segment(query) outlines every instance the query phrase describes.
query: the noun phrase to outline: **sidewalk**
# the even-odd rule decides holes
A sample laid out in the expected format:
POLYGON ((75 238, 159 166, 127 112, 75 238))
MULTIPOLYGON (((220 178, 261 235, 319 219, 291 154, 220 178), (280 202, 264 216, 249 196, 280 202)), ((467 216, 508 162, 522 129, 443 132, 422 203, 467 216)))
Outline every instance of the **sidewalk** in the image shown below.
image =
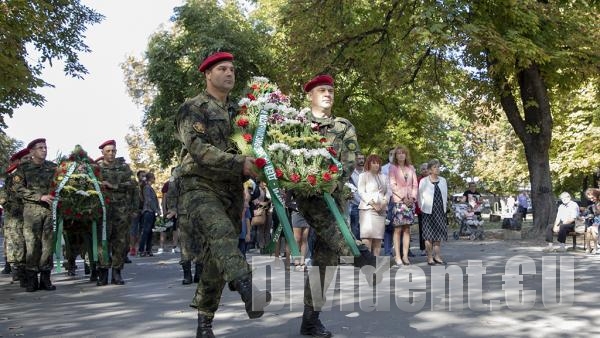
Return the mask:
MULTIPOLYGON (((338 337, 579 337, 600 335, 600 290, 598 286, 600 256, 587 256, 580 252, 542 254, 540 242, 488 240, 484 241, 451 240, 442 244, 442 253, 448 263, 449 276, 440 278, 447 283, 463 282, 463 295, 454 298, 455 311, 449 311, 443 302, 451 298, 446 287, 437 288, 443 266, 428 267, 424 257, 414 257, 412 266, 391 269, 390 278, 378 286, 377 303, 365 296, 365 284, 362 275, 357 272, 354 278, 337 279, 331 308, 321 314, 322 323, 338 337), (524 290, 536 290, 535 303, 523 310, 517 309, 514 300, 508 306, 503 288, 504 280, 518 280, 513 276, 503 278, 507 261, 517 255, 530 257, 535 264, 535 274, 523 276, 524 290), (551 262, 571 257, 574 264, 574 295, 573 304, 549 307, 558 300, 542 296, 542 282, 547 282, 546 292, 555 286, 548 270, 542 275, 542 257, 551 262), (481 261, 486 272, 482 277, 482 307, 476 312, 476 288, 471 287, 466 273, 469 262, 481 261), (411 271, 415 283, 426 283, 426 290, 415 290, 410 298, 400 292, 407 287, 398 287, 411 271), (409 303, 423 304, 413 312, 400 309, 399 304, 405 308, 409 303), (389 308, 385 309, 385 300, 389 301, 389 308), (462 311, 458 309, 462 299, 462 311)), ((132 258, 133 264, 127 264, 123 272, 126 285, 98 287, 83 276, 83 263, 78 261, 78 276, 68 278, 64 272, 51 276, 58 289, 53 292, 39 291, 29 294, 10 282, 10 277, 0 276, 0 337, 195 337, 196 311, 188 306, 195 291, 195 284, 182 286, 178 254, 168 252, 154 257, 132 258)), ((248 320, 239 296, 225 288, 219 311, 214 319, 214 332, 219 337, 302 337, 299 333, 302 310, 302 301, 266 312, 262 319, 248 320)), ((296 285, 303 278, 302 273, 291 270, 287 282, 296 285)), ((285 292, 274 292, 274 304, 281 304, 285 292)), ((556 288, 565 292, 569 290, 569 279, 556 288)), ((271 278, 273 284, 281 281, 271 278)), ((249 260, 257 256, 250 253, 249 260)), ((477 275, 470 268, 471 276, 477 275)))

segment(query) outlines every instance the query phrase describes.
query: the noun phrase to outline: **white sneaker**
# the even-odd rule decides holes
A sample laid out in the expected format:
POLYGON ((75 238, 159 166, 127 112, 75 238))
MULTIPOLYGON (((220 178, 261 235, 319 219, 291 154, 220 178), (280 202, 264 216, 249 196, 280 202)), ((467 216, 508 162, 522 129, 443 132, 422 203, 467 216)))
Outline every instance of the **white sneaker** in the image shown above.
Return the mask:
POLYGON ((159 248, 157 252, 157 254, 162 254, 164 252, 163 248, 159 248))
POLYGON ((172 253, 179 253, 182 251, 176 246, 172 248, 172 253))
POLYGON ((551 252, 555 250, 555 247, 551 245, 546 245, 548 246, 544 247, 542 251, 545 252, 551 252))
POLYGON ((563 246, 560 247, 555 250, 558 252, 566 252, 566 248, 563 246))

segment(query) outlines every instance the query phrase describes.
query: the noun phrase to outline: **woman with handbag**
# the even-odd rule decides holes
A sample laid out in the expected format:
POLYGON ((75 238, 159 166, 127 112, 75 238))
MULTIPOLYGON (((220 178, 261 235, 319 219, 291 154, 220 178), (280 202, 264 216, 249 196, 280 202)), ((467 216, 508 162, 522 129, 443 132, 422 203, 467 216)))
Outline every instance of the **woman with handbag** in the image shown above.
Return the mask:
POLYGON ((361 200, 359 207, 359 216, 360 236, 362 241, 371 251, 374 256, 380 256, 381 242, 384 236, 386 212, 388 203, 387 192, 388 188, 385 176, 381 172, 381 157, 372 154, 368 156, 365 162, 365 171, 360 174, 358 180, 358 190, 361 200))
POLYGON ((395 153, 389 173, 390 184, 392 192, 392 198, 394 205, 392 224, 394 228, 393 239, 395 258, 396 265, 411 265, 408 256, 410 241, 410 226, 414 223, 414 219, 418 189, 418 181, 415 169, 411 162, 409 150, 403 146, 399 146, 395 148, 395 153))

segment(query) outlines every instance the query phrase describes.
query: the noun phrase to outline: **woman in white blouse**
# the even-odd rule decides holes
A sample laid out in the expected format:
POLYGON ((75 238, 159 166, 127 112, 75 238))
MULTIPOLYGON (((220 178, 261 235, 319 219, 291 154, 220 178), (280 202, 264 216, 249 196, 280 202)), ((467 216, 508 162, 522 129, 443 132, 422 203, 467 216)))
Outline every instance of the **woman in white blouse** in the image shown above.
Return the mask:
POLYGON ((446 264, 441 255, 441 240, 447 240, 448 225, 446 216, 447 204, 447 184, 445 179, 440 176, 440 162, 436 159, 428 161, 429 176, 422 178, 419 184, 418 202, 421 209, 423 220, 423 237, 426 243, 427 261, 429 265, 442 264, 446 264))
POLYGON ((385 176, 381 172, 381 157, 372 154, 368 156, 365 162, 365 171, 359 175, 358 184, 358 189, 361 199, 359 206, 359 213, 360 235, 362 241, 371 251, 376 256, 380 256, 381 242, 384 236, 386 212, 388 203, 387 192, 388 188, 385 176))

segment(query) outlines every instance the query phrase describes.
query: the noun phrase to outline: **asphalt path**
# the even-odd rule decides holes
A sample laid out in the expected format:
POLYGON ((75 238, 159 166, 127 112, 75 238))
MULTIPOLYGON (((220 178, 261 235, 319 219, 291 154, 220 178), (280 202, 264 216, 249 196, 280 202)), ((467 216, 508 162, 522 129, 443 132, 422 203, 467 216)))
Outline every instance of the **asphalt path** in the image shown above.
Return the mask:
MULTIPOLYGON (((330 292, 329 302, 321 315, 322 323, 338 337, 591 337, 600 335, 600 290, 598 286, 600 256, 585 255, 581 250, 562 253, 542 253, 541 242, 520 240, 514 241, 493 240, 477 241, 452 240, 443 243, 443 253, 448 265, 427 266, 425 257, 413 257, 413 265, 392 268, 375 290, 369 287, 360 272, 348 265, 342 266, 330 292), (522 298, 514 287, 515 281, 528 291, 522 298)), ((134 257, 122 272, 126 285, 98 287, 83 275, 83 263, 78 261, 78 276, 70 277, 53 271, 52 279, 58 290, 27 293, 5 275, 0 275, 0 337, 195 337, 196 313, 189 305, 195 290, 195 284, 185 286, 181 284, 181 271, 178 254, 165 253, 152 257, 134 257)), ((302 272, 286 271, 281 265, 273 264, 271 258, 250 253, 247 258, 255 260, 259 281, 267 283, 272 289, 273 302, 261 319, 248 320, 238 294, 225 289, 214 322, 214 331, 217 337, 302 337, 299 333, 302 311, 302 272)))

